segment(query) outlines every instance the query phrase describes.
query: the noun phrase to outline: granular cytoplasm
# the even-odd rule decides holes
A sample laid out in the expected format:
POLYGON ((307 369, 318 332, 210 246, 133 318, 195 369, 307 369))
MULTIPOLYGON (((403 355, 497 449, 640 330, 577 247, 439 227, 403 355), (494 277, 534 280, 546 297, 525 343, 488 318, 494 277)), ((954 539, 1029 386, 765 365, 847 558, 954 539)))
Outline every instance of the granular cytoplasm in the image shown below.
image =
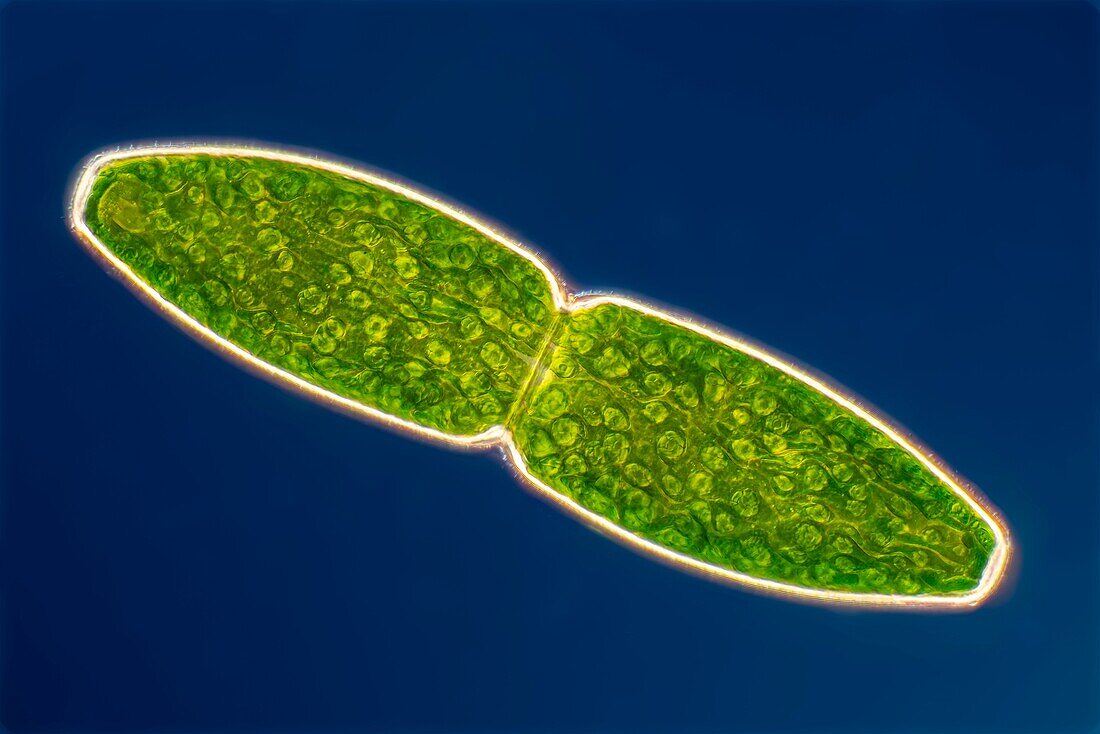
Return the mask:
POLYGON ((994 547, 994 536, 983 520, 946 486, 883 433, 803 383, 765 363, 683 327, 615 302, 606 302, 573 311, 565 316, 559 343, 514 425, 516 447, 533 475, 586 508, 651 541, 704 562, 805 587, 874 593, 931 594, 965 592, 976 585, 994 547))
POLYGON ((363 170, 305 155, 261 148, 205 145, 140 148, 97 155, 80 172, 71 203, 71 226, 92 253, 157 310, 209 345, 272 380, 334 407, 452 445, 501 448, 523 481, 540 495, 627 546, 688 571, 776 594, 831 604, 972 608, 988 598, 1003 578, 1011 547, 1005 526, 979 495, 897 430, 840 391, 760 347, 632 299, 608 295, 573 296, 539 257, 472 216, 408 186, 363 170))
POLYGON ((194 155, 127 159, 102 170, 92 186, 86 210, 88 228, 145 283, 206 328, 264 362, 337 395, 429 429, 464 436, 475 435, 501 423, 527 375, 557 311, 549 280, 532 262, 465 225, 405 197, 338 174, 273 159, 194 155))

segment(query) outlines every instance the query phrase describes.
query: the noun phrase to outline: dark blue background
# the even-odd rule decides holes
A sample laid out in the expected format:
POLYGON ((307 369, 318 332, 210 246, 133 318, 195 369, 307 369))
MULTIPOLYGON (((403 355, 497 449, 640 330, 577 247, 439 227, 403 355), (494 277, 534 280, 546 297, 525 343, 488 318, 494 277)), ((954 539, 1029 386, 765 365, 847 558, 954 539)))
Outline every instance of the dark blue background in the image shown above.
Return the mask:
POLYGON ((1098 215, 1097 12, 1085 3, 878 4, 207 4, 15 3, 3 7, 2 33, 2 541, 2 724, 14 731, 455 731, 1022 732, 1090 730, 1098 722, 1098 215), (493 455, 453 453, 338 416, 257 380, 182 336, 104 274, 66 232, 63 197, 72 168, 91 150, 135 139, 233 137, 315 148, 392 170, 502 221, 553 257, 576 289, 620 289, 671 304, 753 336, 824 371, 897 418, 988 493, 1012 522, 1022 557, 1013 595, 970 615, 844 613, 767 599, 681 575, 617 547, 523 492, 493 455))

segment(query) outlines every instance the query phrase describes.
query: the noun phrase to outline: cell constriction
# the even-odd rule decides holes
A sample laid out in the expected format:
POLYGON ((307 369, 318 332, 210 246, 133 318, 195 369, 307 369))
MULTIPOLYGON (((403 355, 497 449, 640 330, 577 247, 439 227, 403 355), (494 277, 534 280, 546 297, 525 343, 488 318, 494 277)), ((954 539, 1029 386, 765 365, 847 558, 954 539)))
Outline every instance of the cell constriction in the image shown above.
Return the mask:
POLYGON ((194 146, 136 149, 94 156, 78 178, 72 204, 72 226, 91 251, 153 306, 195 336, 267 377, 337 408, 455 445, 501 446, 526 483, 555 504, 630 547, 699 574, 803 599, 867 605, 974 606, 987 598, 1003 576, 1010 548, 1005 526, 974 492, 926 451, 836 388, 747 341, 630 299, 607 295, 572 296, 540 257, 468 214, 415 189, 357 168, 289 152, 238 147, 194 146))

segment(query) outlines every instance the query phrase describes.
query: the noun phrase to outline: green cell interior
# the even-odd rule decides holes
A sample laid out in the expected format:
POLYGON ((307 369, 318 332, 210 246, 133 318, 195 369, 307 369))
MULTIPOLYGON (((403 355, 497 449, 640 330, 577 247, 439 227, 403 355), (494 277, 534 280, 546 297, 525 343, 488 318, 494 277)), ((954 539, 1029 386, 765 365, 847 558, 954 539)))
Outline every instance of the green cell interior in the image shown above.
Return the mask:
POLYGON ((216 333, 282 370, 344 397, 416 424, 457 436, 472 436, 498 425, 509 426, 532 473, 554 489, 639 536, 715 565, 810 588, 909 595, 961 593, 976 587, 995 542, 988 526, 940 480, 880 431, 811 388, 759 360, 670 322, 613 303, 565 314, 556 311, 549 281, 530 261, 444 213, 377 186, 300 164, 240 155, 181 154, 127 159, 103 167, 93 184, 85 215, 90 230, 140 277, 170 301, 216 333))
POLYGON ((458 435, 474 435, 500 423, 515 400, 555 314, 550 285, 534 264, 467 226, 388 190, 322 170, 270 159, 201 155, 127 159, 106 167, 95 180, 85 213, 90 229, 141 278, 201 323, 265 361, 335 393, 421 425, 458 435))
POLYGON ((568 315, 549 359, 549 367, 535 383, 513 429, 530 470, 551 487, 636 534, 693 557, 752 575, 812 588, 911 595, 964 592, 977 586, 995 539, 983 521, 939 479, 883 433, 818 392, 765 363, 683 327, 620 305, 606 304, 568 315))

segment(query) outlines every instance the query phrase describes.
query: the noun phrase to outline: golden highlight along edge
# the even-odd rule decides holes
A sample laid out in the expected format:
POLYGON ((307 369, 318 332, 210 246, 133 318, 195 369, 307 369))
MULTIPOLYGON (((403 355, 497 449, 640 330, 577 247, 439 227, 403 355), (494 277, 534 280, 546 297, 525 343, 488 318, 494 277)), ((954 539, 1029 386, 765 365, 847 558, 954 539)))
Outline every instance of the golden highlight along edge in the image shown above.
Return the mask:
POLYGON ((824 377, 812 374, 766 347, 722 329, 705 325, 634 298, 605 293, 572 294, 544 258, 465 210, 423 190, 364 167, 331 161, 318 154, 265 145, 213 143, 165 143, 113 148, 92 154, 79 169, 70 198, 68 217, 70 228, 89 252, 148 305, 197 340, 261 378, 339 412, 458 449, 484 449, 498 447, 528 490, 600 533, 641 554, 697 576, 768 595, 804 602, 851 607, 963 610, 977 608, 991 597, 1005 576, 1013 550, 1006 522, 989 500, 901 428, 824 377), (629 532, 548 486, 530 472, 507 426, 497 425, 472 436, 455 435, 416 424, 330 392, 265 362, 223 338, 161 296, 109 250, 88 227, 84 215, 92 184, 99 172, 110 163, 136 157, 190 154, 255 157, 288 162, 328 171, 383 188, 428 206, 474 229, 534 264, 546 276, 557 309, 572 313, 604 304, 620 305, 683 327, 762 361, 805 384, 870 423, 909 453, 960 497, 993 531, 995 544, 977 587, 965 594, 912 596, 819 590, 751 576, 676 552, 629 532))

